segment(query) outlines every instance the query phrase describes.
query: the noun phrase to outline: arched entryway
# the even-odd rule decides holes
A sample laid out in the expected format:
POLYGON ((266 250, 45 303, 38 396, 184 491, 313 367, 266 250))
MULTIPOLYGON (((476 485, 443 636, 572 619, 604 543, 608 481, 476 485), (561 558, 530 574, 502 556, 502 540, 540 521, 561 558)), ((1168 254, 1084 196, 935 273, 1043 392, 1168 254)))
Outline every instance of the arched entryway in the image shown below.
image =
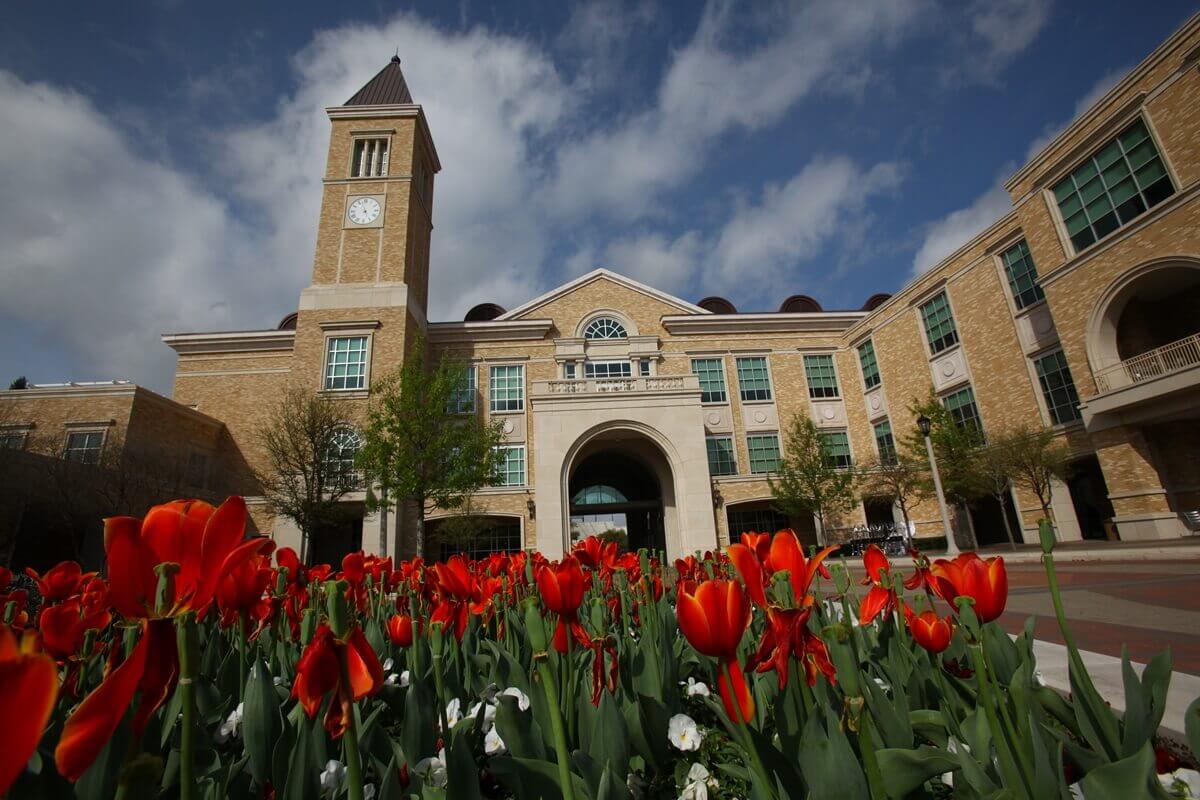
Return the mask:
POLYGON ((428 520, 426 524, 427 546, 443 560, 455 554, 461 554, 473 559, 483 558, 492 553, 509 553, 522 550, 522 517, 515 515, 504 515, 481 513, 467 513, 450 515, 428 520))
POLYGON ((659 446, 637 430, 615 429, 597 434, 580 447, 568 466, 565 490, 571 544, 591 535, 606 535, 614 537, 630 550, 646 549, 667 552, 668 531, 673 531, 676 519, 674 476, 669 461, 659 446))
POLYGON ((815 522, 811 514, 800 517, 789 517, 778 510, 770 498, 734 502, 726 504, 726 522, 730 542, 737 542, 743 532, 772 533, 788 528, 792 529, 805 547, 817 545, 815 522))

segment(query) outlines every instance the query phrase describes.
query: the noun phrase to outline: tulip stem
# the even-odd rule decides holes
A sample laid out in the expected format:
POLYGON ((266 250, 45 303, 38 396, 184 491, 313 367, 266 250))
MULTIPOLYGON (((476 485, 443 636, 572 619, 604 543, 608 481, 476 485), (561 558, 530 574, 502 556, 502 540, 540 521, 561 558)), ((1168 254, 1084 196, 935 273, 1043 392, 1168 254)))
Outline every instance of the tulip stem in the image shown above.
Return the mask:
POLYGON ((1007 735, 998 717, 996 709, 996 699, 993 695, 986 662, 981 643, 973 642, 969 646, 981 695, 981 699, 997 753, 1001 772, 1009 789, 1015 793, 1020 792, 1023 797, 1033 797, 1017 765, 1008 741, 1007 735))
POLYGON ((748 728, 749 720, 744 719, 739 699, 736 695, 731 673, 727 662, 721 661, 719 666, 729 691, 732 696, 732 706, 734 710, 734 719, 735 727, 743 741, 743 746, 747 751, 752 763, 753 768, 763 780, 763 786, 775 797, 774 784, 771 774, 766 771, 748 728))
MULTIPOLYGON (((348 797, 352 800, 363 800, 363 789, 362 770, 358 742, 356 705, 351 699, 347 722, 347 726, 343 737, 346 756, 348 797)), ((347 648, 340 648, 339 663, 341 674, 341 685, 345 687, 345 691, 350 692, 350 678, 347 660, 348 656, 347 648)), ((337 702, 336 698, 331 702, 337 702)))
POLYGON ((179 675, 178 688, 181 700, 182 727, 181 731, 179 776, 181 800, 194 800, 196 785, 194 770, 195 681, 198 651, 194 618, 189 614, 176 619, 176 629, 179 660, 179 675))
POLYGON ((538 661, 537 668, 545 692, 551 720, 552 732, 555 744, 559 781, 563 800, 575 800, 575 795, 569 761, 569 751, 556 684, 546 662, 544 659, 538 661))

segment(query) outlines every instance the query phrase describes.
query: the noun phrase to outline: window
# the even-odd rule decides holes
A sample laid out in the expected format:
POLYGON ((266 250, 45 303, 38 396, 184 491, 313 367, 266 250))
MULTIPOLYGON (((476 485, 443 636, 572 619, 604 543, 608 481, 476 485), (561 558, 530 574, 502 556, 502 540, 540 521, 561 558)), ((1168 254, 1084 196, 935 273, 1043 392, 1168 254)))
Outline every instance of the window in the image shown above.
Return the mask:
POLYGON ((573 362, 566 362, 564 365, 564 378, 568 380, 574 380, 576 377, 576 364, 573 362))
POLYGON ((771 389, 766 357, 744 357, 736 360, 741 400, 746 401, 767 401, 772 399, 771 389))
POLYGON ((631 363, 627 361, 612 361, 592 362, 585 362, 585 377, 601 379, 624 378, 631 377, 631 363))
POLYGON ((388 172, 388 138, 361 138, 354 140, 354 146, 351 167, 351 177, 367 177, 386 176, 388 172))
POLYGON ((864 384, 865 389, 869 390, 881 384, 881 377, 872 340, 869 339, 858 347, 858 351, 864 384))
POLYGON ((895 443, 889 419, 874 425, 874 435, 880 462, 886 464, 894 464, 898 461, 895 443))
POLYGON ((706 443, 709 468, 711 476, 733 475, 737 473, 737 468, 732 439, 730 436, 707 436, 706 443))
POLYGON ((830 431, 821 433, 820 436, 824 452, 826 465, 838 469, 850 468, 852 462, 847 431, 830 431))
POLYGON ((611 339, 626 338, 627 334, 623 325, 614 319, 606 317, 601 317, 589 322, 584 331, 584 338, 589 340, 596 339, 611 339))
POLYGON ((774 433, 747 436, 747 444, 750 470, 751 474, 760 474, 777 470, 780 456, 779 436, 774 433))
POLYGON ((104 433, 100 431, 91 431, 87 432, 73 432, 68 435, 66 445, 65 456, 67 460, 88 464, 95 464, 99 462, 104 442, 104 433))
POLYGON ((781 514, 772 507, 759 505, 748 508, 732 507, 727 512, 730 541, 736 541, 744 533, 774 533, 792 526, 787 517, 781 514))
POLYGON ((726 389, 723 371, 723 360, 719 358, 707 358, 703 359, 691 359, 691 370, 699 379, 702 403, 723 403, 727 401, 726 389))
POLYGON ((643 377, 647 377, 651 375, 650 362, 648 359, 641 359, 639 362, 639 376, 643 377))
POLYGON ((1080 251, 1126 224, 1174 193, 1174 188, 1144 122, 1138 119, 1055 186, 1053 192, 1069 237, 1076 251, 1080 251))
POLYGON ((327 352, 324 389, 329 390, 360 390, 366 387, 366 375, 368 336, 351 336, 349 337, 328 337, 327 342, 327 352))
POLYGON ((360 477, 354 467, 355 458, 362 445, 361 436, 354 428, 347 426, 336 429, 331 435, 323 464, 329 484, 341 488, 356 488, 360 482, 360 477))
POLYGON ((508 365, 506 366, 493 366, 490 370, 490 410, 494 412, 517 411, 523 410, 524 373, 522 365, 508 365))
POLYGON ((447 413, 454 414, 465 414, 474 412, 477 387, 476 366, 465 366, 463 382, 452 391, 447 403, 447 413))
POLYGON ((1002 260, 1012 296, 1018 309, 1022 309, 1044 299, 1044 293, 1037 281, 1037 272, 1026 241, 1023 239, 1002 255, 1002 260))
POLYGON ((805 355, 803 359, 804 367, 810 398, 817 399, 838 398, 839 394, 833 359, 832 355, 825 354, 821 355, 805 355))
POLYGON ((1055 424, 1063 424, 1080 420, 1079 399, 1063 351, 1058 350, 1037 358, 1034 362, 1036 371, 1050 416, 1055 424))
POLYGON ((497 472, 496 485, 503 486, 525 486, 525 445, 516 445, 514 446, 503 446, 498 448, 502 456, 497 472))
POLYGON ((946 293, 942 292, 921 306, 921 313, 928 343, 932 354, 940 353, 958 342, 957 332, 946 293))
POLYGON ((479 521, 472 526, 470 536, 464 539, 461 534, 445 536, 441 536, 440 528, 444 520, 434 520, 430 522, 431 540, 439 542, 440 557, 443 561, 455 554, 461 554, 471 560, 483 559, 493 553, 517 552, 521 550, 521 522, 519 518, 479 517, 469 517, 472 522, 479 521))
POLYGON ((972 429, 982 437, 983 428, 972 388, 968 386, 943 398, 943 405, 949 412, 956 426, 962 429, 972 429))
POLYGON ((24 450, 27 434, 25 430, 10 431, 0 431, 0 450, 24 450))

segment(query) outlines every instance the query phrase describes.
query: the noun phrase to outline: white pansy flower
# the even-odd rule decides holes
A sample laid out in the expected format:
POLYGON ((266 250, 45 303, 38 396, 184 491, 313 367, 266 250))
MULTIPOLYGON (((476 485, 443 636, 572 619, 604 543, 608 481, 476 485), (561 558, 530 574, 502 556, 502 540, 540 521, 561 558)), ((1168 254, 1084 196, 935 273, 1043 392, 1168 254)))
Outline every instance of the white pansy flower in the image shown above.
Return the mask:
POLYGON ((524 711, 529 710, 530 706, 530 698, 523 691, 516 687, 508 687, 499 694, 514 697, 518 700, 517 701, 519 710, 524 711))
POLYGON ((688 782, 685 786, 679 800, 707 800, 710 785, 716 788, 716 781, 710 779, 710 772, 700 763, 694 763, 689 770, 687 777, 688 782))
POLYGON ((1200 772, 1190 769, 1179 769, 1171 773, 1159 775, 1160 783, 1170 796, 1181 798, 1200 798, 1200 772))
POLYGON ((483 714, 484 724, 489 726, 494 723, 496 712, 496 708, 494 705, 477 702, 470 707, 467 713, 467 718, 472 720, 476 719, 480 711, 483 706, 483 714))
POLYGON ((687 683, 685 692, 688 697, 695 696, 709 697, 711 694, 710 690, 705 683, 696 681, 694 677, 689 677, 687 683))
POLYGON ((461 706, 461 701, 457 698, 453 698, 447 705, 445 710, 446 720, 449 727, 454 727, 462 719, 461 706))
POLYGON ((396 673, 389 673, 385 679, 384 684, 391 686, 396 686, 398 681, 399 677, 396 673))
POLYGON ((393 658, 388 658, 381 664, 383 672, 390 672, 394 665, 393 658))
POLYGON ((484 740, 484 747, 486 755, 503 755, 506 751, 506 746, 502 739, 497 732, 494 726, 488 730, 484 740))
POLYGON ((676 714, 669 719, 668 738, 671 744, 681 751, 694 751, 699 749, 703 740, 703 735, 692 718, 685 714, 676 714))
POLYGON ((272 680, 274 686, 284 686, 284 680, 282 676, 274 676, 272 680))
POLYGON ((242 721, 244 704, 239 703, 237 707, 231 712, 226 720, 222 722, 218 729, 215 738, 218 744, 223 744, 232 738, 236 738, 239 734, 240 725, 242 721))
POLYGON ((321 790, 324 795, 330 797, 334 796, 340 789, 345 780, 346 768, 341 762, 332 759, 327 762, 323 771, 321 772, 319 781, 321 790))
POLYGON ((445 787, 447 782, 447 772, 445 758, 445 750, 441 749, 438 756, 423 758, 415 764, 414 770, 425 782, 435 787, 445 787))
POLYGON ((367 784, 363 786, 363 800, 373 800, 376 796, 376 789, 374 784, 367 784))
POLYGON ((398 684, 402 687, 408 687, 411 682, 411 675, 409 670, 405 670, 400 674, 398 684))

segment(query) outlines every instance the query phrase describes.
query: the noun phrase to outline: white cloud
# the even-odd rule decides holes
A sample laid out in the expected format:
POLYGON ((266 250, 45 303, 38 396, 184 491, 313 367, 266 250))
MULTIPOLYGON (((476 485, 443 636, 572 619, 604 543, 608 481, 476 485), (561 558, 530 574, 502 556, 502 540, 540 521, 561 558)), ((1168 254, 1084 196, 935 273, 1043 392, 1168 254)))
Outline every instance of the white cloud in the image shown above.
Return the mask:
POLYGON ((606 265, 619 272, 666 291, 682 291, 693 277, 698 266, 702 265, 706 246, 699 231, 690 231, 672 240, 658 233, 650 233, 616 241, 606 248, 606 265))
POLYGON ((960 80, 991 82, 996 80, 1001 70, 1011 63, 1012 59, 1029 47, 1048 22, 1053 0, 973 0, 965 9, 965 19, 973 36, 965 38, 966 49, 960 62, 948 69, 948 75, 960 80))
POLYGON ((928 226, 923 243, 916 253, 913 263, 913 275, 920 275, 936 265, 1010 210, 1011 200, 1001 180, 966 207, 955 211, 928 226))
POLYGON ((1071 118, 1063 122, 1047 125, 1042 134, 1031 143, 1026 152, 1026 160, 1030 160, 1042 150, 1072 122, 1092 107, 1111 89, 1123 78, 1130 68, 1122 67, 1108 73, 1098 80, 1076 103, 1071 118))

